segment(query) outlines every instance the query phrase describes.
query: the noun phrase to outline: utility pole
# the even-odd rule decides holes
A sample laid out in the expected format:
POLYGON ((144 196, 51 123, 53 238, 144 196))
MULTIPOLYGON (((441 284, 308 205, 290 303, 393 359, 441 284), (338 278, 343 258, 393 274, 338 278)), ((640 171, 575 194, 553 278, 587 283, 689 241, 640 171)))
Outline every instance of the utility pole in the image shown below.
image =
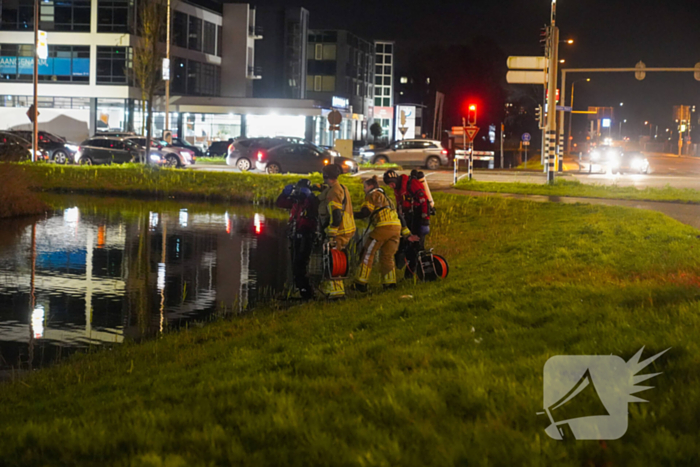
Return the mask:
POLYGON ((559 33, 556 25, 556 0, 552 0, 551 7, 551 23, 548 36, 548 78, 547 115, 547 127, 546 138, 547 152, 545 160, 547 167, 547 179, 551 184, 554 180, 556 167, 556 148, 557 144, 556 123, 556 98, 557 78, 559 33))
MULTIPOLYGON (((169 110, 170 92, 170 52, 171 44, 171 4, 170 0, 167 0, 167 16, 166 39, 166 60, 168 68, 167 79, 165 85, 165 121, 164 130, 170 130, 170 114, 169 110)), ((172 141, 168 141, 169 144, 172 141)))
POLYGON ((503 169, 504 167, 504 124, 502 121, 501 125, 500 140, 500 168, 503 169))
POLYGON ((36 162, 36 156, 38 148, 38 124, 37 120, 38 116, 38 64, 39 58, 38 47, 39 25, 39 0, 34 0, 34 46, 33 81, 33 127, 32 150, 32 162, 36 162))

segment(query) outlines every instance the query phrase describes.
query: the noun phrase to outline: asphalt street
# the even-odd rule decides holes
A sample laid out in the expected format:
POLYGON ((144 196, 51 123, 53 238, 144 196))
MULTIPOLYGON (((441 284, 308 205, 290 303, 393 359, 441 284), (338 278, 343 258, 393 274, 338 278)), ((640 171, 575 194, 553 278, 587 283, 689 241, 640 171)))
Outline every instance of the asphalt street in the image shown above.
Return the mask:
MULTIPOLYGON (((557 175, 570 180, 574 179, 584 183, 625 186, 633 186, 641 189, 649 187, 662 188, 668 185, 675 188, 687 188, 700 190, 700 158, 686 157, 658 154, 645 154, 650 163, 650 174, 615 174, 596 172, 589 173, 587 164, 583 163, 580 171, 578 163, 574 159, 566 161, 564 173, 557 175)), ((540 171, 518 170, 497 170, 479 169, 474 172, 473 180, 482 181, 499 182, 546 183, 546 175, 540 171)), ((431 171, 423 170, 431 185, 438 187, 447 187, 453 183, 453 171, 449 169, 431 171)), ((194 169, 199 170, 222 171, 236 171, 232 167, 228 167, 223 165, 195 165, 194 169)), ((362 170, 355 175, 365 179, 375 175, 381 177, 384 171, 380 170, 362 170)), ((467 177, 466 172, 461 171, 457 174, 459 181, 467 177)), ((400 173, 409 173, 411 170, 405 170, 400 173)))

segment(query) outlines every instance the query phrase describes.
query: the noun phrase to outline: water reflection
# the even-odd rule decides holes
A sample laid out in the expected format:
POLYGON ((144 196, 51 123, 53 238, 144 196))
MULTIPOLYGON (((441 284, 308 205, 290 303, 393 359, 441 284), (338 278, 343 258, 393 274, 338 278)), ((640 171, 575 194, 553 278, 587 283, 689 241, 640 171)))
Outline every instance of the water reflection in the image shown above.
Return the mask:
POLYGON ((3 234, 0 238, 0 369, 15 368, 29 369, 52 362, 67 350, 95 344, 120 343, 127 339, 138 340, 156 335, 169 327, 223 313, 240 313, 267 293, 283 290, 289 276, 284 221, 266 218, 263 213, 245 213, 213 207, 209 213, 202 206, 155 208, 139 204, 102 209, 91 200, 71 206, 42 220, 3 221, 3 234))

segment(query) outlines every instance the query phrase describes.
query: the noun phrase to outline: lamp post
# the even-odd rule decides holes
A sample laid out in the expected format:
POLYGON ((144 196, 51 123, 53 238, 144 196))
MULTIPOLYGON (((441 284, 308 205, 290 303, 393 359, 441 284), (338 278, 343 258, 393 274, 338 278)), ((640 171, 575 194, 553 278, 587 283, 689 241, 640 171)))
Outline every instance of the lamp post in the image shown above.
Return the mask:
MULTIPOLYGON (((168 75, 165 84, 165 121, 164 130, 169 130, 170 124, 169 104, 170 96, 170 48, 171 37, 170 39, 171 31, 171 4, 170 0, 167 0, 167 11, 166 42, 166 59, 168 66, 168 75)), ((171 141, 167 142, 171 144, 171 141)))
POLYGON ((556 0, 552 0, 551 7, 551 24, 549 28, 548 40, 549 44, 548 51, 548 77, 547 82, 548 86, 547 105, 547 130, 546 134, 547 154, 547 179, 550 183, 554 181, 554 176, 556 169, 556 148, 557 144, 556 121, 556 95, 558 71, 558 56, 559 32, 556 26, 556 0))
POLYGON ((574 87, 576 83, 581 81, 590 82, 590 77, 585 79, 575 80, 571 86, 571 100, 570 105, 572 109, 569 116, 568 140, 567 145, 567 152, 571 155, 572 133, 572 123, 574 100, 574 87))

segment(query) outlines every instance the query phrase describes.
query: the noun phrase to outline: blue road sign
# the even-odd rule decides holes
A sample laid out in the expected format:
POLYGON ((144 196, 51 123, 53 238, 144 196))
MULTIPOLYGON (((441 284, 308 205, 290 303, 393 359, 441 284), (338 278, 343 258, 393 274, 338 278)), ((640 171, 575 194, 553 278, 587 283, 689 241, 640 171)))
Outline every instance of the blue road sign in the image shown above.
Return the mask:
POLYGON ((531 135, 528 133, 524 133, 522 136, 522 141, 527 142, 529 142, 531 139, 531 135))
POLYGON ((556 108, 557 111, 571 112, 572 111, 572 107, 570 106, 561 106, 557 105, 556 108))

